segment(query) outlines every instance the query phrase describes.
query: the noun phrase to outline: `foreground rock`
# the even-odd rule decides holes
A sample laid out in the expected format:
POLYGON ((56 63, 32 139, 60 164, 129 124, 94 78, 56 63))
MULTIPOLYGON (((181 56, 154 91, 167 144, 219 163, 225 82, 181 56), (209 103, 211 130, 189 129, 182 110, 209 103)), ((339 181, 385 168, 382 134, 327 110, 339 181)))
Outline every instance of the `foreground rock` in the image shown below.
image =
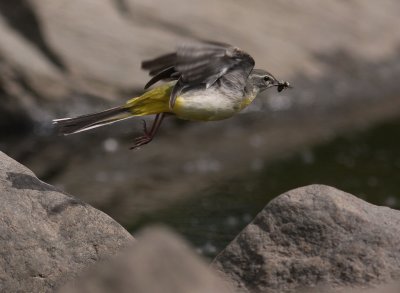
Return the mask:
POLYGON ((133 241, 133 237, 115 221, 105 214, 49 185, 37 179, 31 171, 0 152, 0 292, 40 292, 51 291, 59 285, 76 276, 80 270, 97 261, 114 254, 123 246, 133 241))
POLYGON ((136 244, 117 257, 111 262, 97 264, 93 269, 71 284, 61 290, 62 293, 99 293, 106 292, 165 293, 224 293, 233 292, 225 282, 219 279, 213 271, 204 263, 199 258, 185 243, 176 236, 164 229, 154 228, 148 230, 138 237, 136 244))
POLYGON ((274 199, 257 216, 213 262, 213 266, 229 279, 244 292, 293 292, 296 288, 320 286, 340 288, 349 286, 356 287, 370 286, 400 278, 400 212, 386 207, 375 206, 342 191, 322 185, 312 185, 290 191, 274 199))

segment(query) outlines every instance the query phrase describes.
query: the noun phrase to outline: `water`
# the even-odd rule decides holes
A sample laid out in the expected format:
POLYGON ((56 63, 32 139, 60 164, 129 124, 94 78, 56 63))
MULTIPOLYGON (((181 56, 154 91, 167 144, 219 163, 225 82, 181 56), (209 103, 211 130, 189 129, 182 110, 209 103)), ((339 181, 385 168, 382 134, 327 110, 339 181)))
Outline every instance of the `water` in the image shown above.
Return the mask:
POLYGON ((257 170, 239 177, 227 180, 200 192, 199 196, 142 218, 130 225, 130 231, 134 232, 141 226, 151 223, 162 223, 171 227, 183 235, 197 248, 198 252, 208 257, 213 257, 227 245, 254 217, 273 197, 291 189, 315 183, 333 186, 357 196, 373 204, 389 206, 393 208, 400 208, 400 119, 366 130, 340 137, 326 144, 303 150, 289 157, 267 164, 259 162, 257 170))

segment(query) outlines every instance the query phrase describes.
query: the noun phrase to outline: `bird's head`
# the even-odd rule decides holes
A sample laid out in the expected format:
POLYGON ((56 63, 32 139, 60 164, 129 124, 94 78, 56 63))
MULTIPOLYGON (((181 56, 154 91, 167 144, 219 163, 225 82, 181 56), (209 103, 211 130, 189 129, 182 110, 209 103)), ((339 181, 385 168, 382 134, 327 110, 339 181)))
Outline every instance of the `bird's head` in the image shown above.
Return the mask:
POLYGON ((277 91, 280 92, 285 89, 287 88, 291 88, 293 86, 290 86, 289 82, 285 81, 280 81, 275 78, 272 74, 264 70, 260 69, 253 69, 249 76, 248 80, 248 84, 252 88, 258 92, 261 92, 271 87, 277 87, 277 91))

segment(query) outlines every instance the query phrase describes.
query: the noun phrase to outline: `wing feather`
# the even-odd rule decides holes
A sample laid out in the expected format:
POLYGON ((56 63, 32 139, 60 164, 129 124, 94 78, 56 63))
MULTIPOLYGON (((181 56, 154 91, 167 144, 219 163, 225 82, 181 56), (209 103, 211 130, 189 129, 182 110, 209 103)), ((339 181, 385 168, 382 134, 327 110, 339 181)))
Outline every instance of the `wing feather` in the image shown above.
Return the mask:
POLYGON ((174 74, 176 74, 177 73, 174 67, 167 67, 167 68, 159 72, 150 79, 146 84, 144 88, 145 89, 149 88, 151 86, 160 80, 164 80, 174 78, 174 74))
POLYGON ((254 66, 254 59, 248 54, 240 49, 227 44, 207 41, 207 42, 185 44, 178 47, 176 52, 166 54, 151 60, 143 61, 142 68, 148 71, 152 77, 145 87, 145 89, 161 80, 178 80, 171 93, 170 102, 170 106, 173 107, 177 96, 185 89, 195 86, 203 85, 207 88, 213 85, 218 79, 234 70, 236 74, 241 73, 244 84, 239 86, 245 86, 245 82, 247 78, 254 66))

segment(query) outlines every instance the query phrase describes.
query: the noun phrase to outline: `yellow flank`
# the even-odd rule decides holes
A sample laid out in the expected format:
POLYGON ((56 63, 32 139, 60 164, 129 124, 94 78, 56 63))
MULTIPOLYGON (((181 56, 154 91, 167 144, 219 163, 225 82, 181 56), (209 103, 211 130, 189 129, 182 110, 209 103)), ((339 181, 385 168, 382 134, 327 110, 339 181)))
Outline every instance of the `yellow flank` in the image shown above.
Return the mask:
POLYGON ((131 99, 126 102, 126 108, 129 109, 134 116, 139 116, 150 115, 165 112, 170 112, 169 106, 169 102, 170 94, 174 83, 167 83, 150 90, 146 92, 140 96, 131 99))

